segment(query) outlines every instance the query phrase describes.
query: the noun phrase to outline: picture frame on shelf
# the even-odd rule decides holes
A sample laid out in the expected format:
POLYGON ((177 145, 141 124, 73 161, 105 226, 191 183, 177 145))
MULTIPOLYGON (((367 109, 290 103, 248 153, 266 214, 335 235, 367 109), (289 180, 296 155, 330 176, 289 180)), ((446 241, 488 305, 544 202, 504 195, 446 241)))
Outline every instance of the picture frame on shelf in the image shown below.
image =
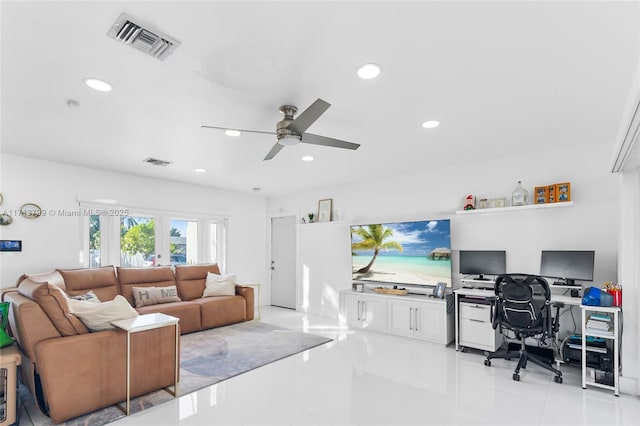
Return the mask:
POLYGON ((555 202, 564 202, 571 201, 571 186, 570 182, 559 183, 555 184, 555 195, 556 197, 555 202))
POLYGON ((504 198, 495 198, 490 200, 489 205, 490 208, 498 208, 505 207, 506 205, 506 199, 504 198))
POLYGON ((549 188, 546 186, 539 186, 534 188, 534 204, 545 204, 549 203, 549 188))
POLYGON ((324 199, 319 201, 318 207, 318 211, 317 222, 330 222, 332 219, 332 199, 324 199))

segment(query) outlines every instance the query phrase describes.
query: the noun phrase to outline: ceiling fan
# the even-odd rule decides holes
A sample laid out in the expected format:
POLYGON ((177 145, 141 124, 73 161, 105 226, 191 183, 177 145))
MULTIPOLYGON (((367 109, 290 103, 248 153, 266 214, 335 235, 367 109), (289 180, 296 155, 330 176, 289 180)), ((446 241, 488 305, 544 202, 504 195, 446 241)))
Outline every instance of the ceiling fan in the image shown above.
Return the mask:
POLYGON ((332 105, 319 98, 296 118, 294 117, 298 110, 297 107, 290 105, 284 105, 279 108, 280 112, 284 115, 284 118, 276 124, 276 131, 272 132, 251 130, 233 129, 226 127, 222 127, 203 125, 200 127, 224 130, 236 130, 243 132, 258 133, 276 135, 277 141, 263 160, 270 160, 285 146, 290 146, 302 143, 356 150, 361 145, 354 143, 304 132, 332 105))

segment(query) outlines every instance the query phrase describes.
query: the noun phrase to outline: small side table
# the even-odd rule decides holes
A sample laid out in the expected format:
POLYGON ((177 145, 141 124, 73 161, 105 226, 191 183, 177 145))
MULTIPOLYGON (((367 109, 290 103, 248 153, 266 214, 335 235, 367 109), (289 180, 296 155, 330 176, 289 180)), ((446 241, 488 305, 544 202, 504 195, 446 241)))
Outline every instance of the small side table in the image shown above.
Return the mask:
POLYGON ((112 321, 111 324, 115 327, 119 328, 127 332, 126 354, 126 403, 124 411, 127 416, 130 414, 130 408, 131 390, 130 385, 131 371, 131 362, 130 358, 131 346, 131 334, 148 330, 171 326, 175 326, 175 346, 176 350, 174 359, 175 365, 174 387, 173 392, 167 388, 164 389, 173 396, 177 396, 178 388, 179 362, 179 327, 178 329, 179 318, 160 313, 153 313, 122 320, 112 321))
POLYGON ((18 420, 17 405, 17 368, 21 363, 21 354, 15 342, 13 345, 0 349, 0 426, 14 424, 18 420))
POLYGON ((258 283, 238 283, 239 285, 247 287, 251 287, 254 288, 254 291, 257 292, 257 297, 254 297, 254 302, 256 306, 254 306, 254 313, 256 307, 258 312, 257 317, 253 318, 256 320, 260 320, 261 318, 261 301, 260 284, 258 283))

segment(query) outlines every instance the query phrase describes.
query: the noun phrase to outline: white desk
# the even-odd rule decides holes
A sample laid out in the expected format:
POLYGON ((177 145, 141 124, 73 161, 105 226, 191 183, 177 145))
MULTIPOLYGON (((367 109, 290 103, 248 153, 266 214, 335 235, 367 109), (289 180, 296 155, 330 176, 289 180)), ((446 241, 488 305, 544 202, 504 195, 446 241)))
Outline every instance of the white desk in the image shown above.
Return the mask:
POLYGON ((173 396, 177 396, 178 386, 179 364, 179 339, 180 335, 178 326, 179 318, 160 313, 154 313, 152 314, 141 315, 131 318, 122 320, 112 321, 111 324, 115 327, 119 328, 127 332, 126 352, 126 409, 124 411, 127 416, 130 414, 130 410, 131 388, 130 389, 131 367, 130 355, 131 351, 131 334, 148 330, 170 326, 175 326, 175 364, 174 387, 173 392, 166 388, 164 389, 173 396))
MULTIPOLYGON (((454 289, 455 327, 455 342, 456 350, 460 350, 460 318, 459 297, 472 296, 487 298, 495 298, 495 293, 493 289, 463 288, 454 289)), ((574 297, 552 293, 554 288, 550 286, 552 291, 551 296, 551 302, 560 302, 569 307, 570 308, 574 306, 581 306, 582 297, 574 297)), ((488 283, 487 281, 480 281, 484 286, 488 283)), ((486 342, 487 345, 490 345, 490 342, 486 342)))

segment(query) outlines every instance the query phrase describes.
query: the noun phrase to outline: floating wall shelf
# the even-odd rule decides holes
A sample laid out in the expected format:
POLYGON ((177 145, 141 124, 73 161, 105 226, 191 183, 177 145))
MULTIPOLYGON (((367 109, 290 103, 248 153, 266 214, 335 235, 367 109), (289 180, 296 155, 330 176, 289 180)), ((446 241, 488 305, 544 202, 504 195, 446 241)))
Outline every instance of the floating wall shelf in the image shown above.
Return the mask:
POLYGON ((527 210, 538 209, 546 209, 566 207, 571 207, 574 205, 573 201, 568 201, 564 202, 560 202, 544 204, 534 204, 530 205, 518 206, 501 207, 480 209, 470 210, 459 210, 455 213, 461 215, 478 214, 494 213, 503 212, 507 212, 527 210))

